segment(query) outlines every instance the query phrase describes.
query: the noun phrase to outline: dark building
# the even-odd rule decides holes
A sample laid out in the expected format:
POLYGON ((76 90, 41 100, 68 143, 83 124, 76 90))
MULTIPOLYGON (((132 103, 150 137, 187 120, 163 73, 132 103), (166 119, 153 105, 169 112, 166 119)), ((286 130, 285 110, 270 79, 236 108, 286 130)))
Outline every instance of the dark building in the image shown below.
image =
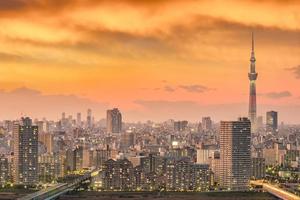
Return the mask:
POLYGON ((134 186, 134 172, 132 163, 129 160, 125 159, 115 161, 111 159, 107 161, 106 161, 103 168, 103 189, 109 191, 132 191, 134 186))
POLYGON ((7 158, 3 155, 1 155, 0 158, 0 184, 5 185, 9 180, 9 167, 8 158, 7 158))
POLYGON ((278 132, 278 113, 274 111, 270 111, 266 113, 266 128, 267 132, 273 133, 274 134, 278 132))
POLYGON ((105 162, 111 158, 111 152, 109 148, 108 147, 105 149, 97 149, 96 152, 96 158, 95 162, 96 164, 96 168, 101 168, 104 164, 105 162))
POLYGON ((122 131, 122 116, 120 112, 117 108, 115 108, 111 110, 107 110, 107 132, 110 133, 121 133, 122 131))
POLYGON ((232 190, 241 191, 248 190, 249 182, 251 173, 250 168, 251 170, 251 123, 249 119, 245 118, 241 118, 237 121, 221 121, 220 130, 220 186, 227 190, 232 190))
POLYGON ((93 110, 89 109, 87 111, 87 128, 92 128, 93 123, 92 116, 92 111, 93 110))
POLYGON ((32 125, 32 120, 27 117, 26 118, 22 118, 20 122, 16 122, 14 125, 13 135, 14 141, 14 169, 13 180, 15 184, 33 185, 38 183, 38 127, 32 125))
POLYGON ((133 170, 134 176, 134 189, 138 191, 143 190, 145 190, 147 186, 146 183, 146 174, 142 166, 138 165, 140 166, 136 166, 133 170))
POLYGON ((251 178, 256 179, 263 179, 265 176, 265 160, 264 158, 256 157, 251 159, 251 178))
POLYGON ((120 145, 121 149, 125 150, 129 148, 134 146, 135 142, 135 134, 132 132, 124 132, 126 133, 122 133, 121 136, 121 143, 120 145))
POLYGON ((76 162, 75 153, 72 149, 68 149, 66 152, 65 166, 65 170, 66 172, 70 172, 76 170, 76 162))
POLYGON ((183 158, 178 160, 174 159, 168 159, 166 167, 166 190, 169 191, 208 191, 211 185, 212 181, 212 173, 208 165, 196 164, 191 162, 189 158, 183 158))
POLYGON ((202 130, 207 131, 211 130, 212 128, 212 121, 210 117, 203 117, 202 120, 202 125, 201 123, 202 127, 202 130))
POLYGON ((180 132, 186 130, 188 123, 189 122, 185 120, 183 121, 175 121, 174 124, 174 131, 176 132, 180 132))
POLYGON ((47 153, 39 156, 38 161, 38 167, 39 181, 44 183, 48 183, 54 181, 52 180, 57 180, 57 178, 62 177, 64 173, 63 171, 64 165, 64 161, 62 156, 58 153, 47 153))

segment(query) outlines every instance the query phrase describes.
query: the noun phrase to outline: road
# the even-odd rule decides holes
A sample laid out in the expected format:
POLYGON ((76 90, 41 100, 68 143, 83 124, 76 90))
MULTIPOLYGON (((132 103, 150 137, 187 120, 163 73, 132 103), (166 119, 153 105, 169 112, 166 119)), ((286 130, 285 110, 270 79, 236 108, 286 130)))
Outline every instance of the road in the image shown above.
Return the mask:
POLYGON ((287 200, 300 200, 300 197, 285 190, 274 185, 269 183, 263 183, 263 181, 259 180, 257 181, 251 181, 251 184, 256 185, 262 185, 264 190, 282 199, 287 200))

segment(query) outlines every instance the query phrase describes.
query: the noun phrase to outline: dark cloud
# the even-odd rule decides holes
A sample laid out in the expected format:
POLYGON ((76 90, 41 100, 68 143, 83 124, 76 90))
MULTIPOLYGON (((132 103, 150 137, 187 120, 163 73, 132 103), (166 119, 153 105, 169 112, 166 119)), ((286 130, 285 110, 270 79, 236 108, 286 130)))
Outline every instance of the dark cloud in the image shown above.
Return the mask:
POLYGON ((32 96, 36 96, 41 95, 41 92, 37 90, 30 89, 26 87, 20 87, 22 88, 17 88, 9 92, 8 93, 8 94, 19 95, 32 96))
POLYGON ((296 79, 300 79, 300 65, 290 68, 285 69, 291 71, 293 71, 291 72, 295 75, 296 79))
MULTIPOLYGON (((0 0, 0 10, 13 10, 22 8, 26 6, 26 1, 24 0, 0 0)), ((27 0, 29 1, 31 0, 27 0)))
MULTIPOLYGON (((178 90, 178 89, 182 89, 188 92, 195 93, 202 93, 208 91, 215 90, 210 88, 209 88, 205 86, 197 84, 193 84, 195 85, 182 85, 176 86, 166 85, 162 88, 155 88, 152 90, 159 90, 161 89, 167 92, 174 92, 178 90)), ((165 81, 163 81, 163 83, 168 83, 165 81)))
POLYGON ((164 89, 164 91, 170 92, 174 92, 175 90, 176 89, 170 86, 165 86, 164 89))
POLYGON ((195 85, 179 85, 179 88, 183 89, 188 92, 197 93, 201 93, 212 90, 213 89, 211 89, 207 87, 202 85, 197 85, 197 84, 195 85))
POLYGON ((0 0, 0 9, 3 10, 13 10, 24 9, 28 9, 33 8, 31 9, 38 8, 51 9, 55 8, 57 9, 61 9, 65 7, 65 6, 80 5, 80 4, 84 5, 88 4, 87 5, 96 3, 96 0, 0 0))
MULTIPOLYGON (((39 8, 43 8, 46 10, 51 9, 55 9, 57 11, 66 7, 79 6, 90 6, 104 4, 125 4, 133 6, 154 7, 162 7, 168 4, 172 3, 181 2, 181 0, 118 0, 114 1, 108 0, 0 0, 0 10, 15 10, 25 8, 29 8, 34 9, 39 8)), ((266 3, 279 4, 280 6, 300 4, 298 0, 284 0, 286 1, 278 0, 247 0, 253 3, 261 3, 265 2, 266 3)), ((189 2, 196 2, 200 3, 204 0, 189 0, 189 2)))
POLYGON ((18 62, 31 63, 42 62, 46 60, 45 57, 33 57, 33 55, 29 54, 25 53, 27 52, 18 53, 18 54, 11 52, 13 53, 0 52, 0 62, 18 62))
MULTIPOLYGON (((12 11, 12 12, 21 10, 26 11, 42 12, 45 14, 49 14, 48 11, 52 12, 55 11, 56 13, 65 9, 68 8, 70 9, 76 7, 86 7, 105 4, 125 4, 133 6, 149 6, 151 7, 164 5, 166 3, 171 2, 171 0, 119 0, 115 1, 107 0, 0 0, 0 10, 3 11, 12 11)), ((172 0, 173 3, 176 0, 172 0)))
POLYGON ((280 4, 281 6, 285 6, 291 4, 299 4, 299 0, 283 0, 285 1, 281 0, 247 0, 250 2, 262 3, 266 2, 264 3, 280 4))
MULTIPOLYGON (((8 37, 6 39, 11 42, 27 45, 40 48, 47 48, 53 50, 72 50, 91 53, 103 56, 122 58, 127 59, 149 59, 151 60, 159 58, 163 55, 166 56, 175 56, 177 51, 176 49, 172 48, 169 44, 157 37, 142 35, 119 31, 115 31, 98 28, 91 28, 83 26, 67 26, 63 27, 74 31, 83 37, 78 41, 67 41, 69 40, 55 42, 43 41, 39 41, 31 39, 12 38, 8 37)), ((23 57, 12 54, 0 54, 0 58, 3 57, 5 61, 20 59, 24 59, 26 61, 31 61, 33 58, 25 54, 23 57)), ((35 59, 38 63, 39 60, 45 60, 45 57, 36 57, 35 59)), ((51 62, 58 63, 59 61, 54 59, 48 61, 51 62)))
POLYGON ((279 99, 283 98, 290 97, 292 96, 291 92, 287 91, 283 91, 279 92, 275 92, 263 93, 259 95, 264 96, 268 98, 275 99, 279 99))
POLYGON ((24 56, 11 53, 8 53, 0 52, 0 60, 3 61, 24 61, 28 59, 24 57, 24 56))
MULTIPOLYGON (((117 58, 137 60, 150 60, 150 61, 162 59, 175 60, 179 62, 186 63, 190 66, 201 63, 209 65, 224 61, 222 58, 216 59, 216 53, 227 48, 229 56, 233 46, 237 48, 245 45, 249 46, 250 34, 253 28, 244 24, 231 22, 225 20, 221 18, 217 18, 200 15, 196 15, 192 18, 190 23, 179 22, 171 26, 170 31, 165 32, 163 31, 152 32, 148 34, 136 33, 117 30, 108 30, 104 27, 98 26, 93 26, 79 25, 75 22, 61 23, 57 28, 67 29, 81 36, 78 41, 68 41, 68 40, 56 42, 38 41, 30 39, 8 38, 7 41, 18 43, 31 45, 35 47, 62 50, 73 50, 90 52, 99 55, 113 58, 117 58), (190 52, 190 45, 194 45, 195 41, 201 46, 201 53, 190 52), (211 51, 216 48, 208 48, 218 46, 218 49, 211 51), (229 38, 225 40, 217 38, 229 38), (232 38, 239 38, 238 40, 232 38)), ((258 26, 254 28, 258 31, 257 43, 262 44, 268 44, 278 46, 295 46, 299 47, 300 43, 299 31, 289 31, 272 28, 267 28, 262 26, 258 26)), ((12 57, 12 59, 23 59, 31 61, 33 58, 24 55, 24 58, 20 57, 12 57)), ((59 64, 58 59, 54 58, 50 63, 59 64)), ((44 57, 36 58, 36 62, 44 61, 44 57)), ((70 64, 76 65, 76 61, 72 62, 70 64)), ((61 4, 68 4, 63 0, 61 4)), ((70 59, 76 60, 76 57, 70 59)))
POLYGON ((103 117, 108 104, 104 103, 91 101, 91 100, 73 95, 45 95, 39 91, 25 87, 23 87, 8 91, 0 90, 0 110, 1 108, 0 118, 5 119, 14 119, 22 114, 25 114, 29 116, 36 117, 40 118, 45 117, 52 119, 57 119, 62 111, 70 114, 74 114, 79 111, 85 113, 88 108, 102 112, 103 112, 103 117))

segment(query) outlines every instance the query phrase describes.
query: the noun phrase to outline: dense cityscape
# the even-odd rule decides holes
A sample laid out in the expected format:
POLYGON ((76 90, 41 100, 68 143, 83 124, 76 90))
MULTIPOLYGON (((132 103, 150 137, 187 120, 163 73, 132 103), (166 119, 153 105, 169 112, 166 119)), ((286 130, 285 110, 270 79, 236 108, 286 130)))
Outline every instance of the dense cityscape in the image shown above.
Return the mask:
POLYGON ((5 120, 1 122, 0 133, 1 150, 0 169, 0 181, 3 189, 16 188, 22 188, 26 190, 40 191, 30 194, 27 199, 44 199, 44 194, 50 191, 59 196, 73 190, 81 190, 103 192, 141 192, 145 191, 180 192, 260 191, 265 190, 280 198, 287 199, 293 199, 300 195, 299 183, 300 179, 300 126, 278 123, 280 113, 271 110, 263 116, 257 116, 256 93, 256 80, 258 76, 255 67, 254 38, 252 33, 252 48, 250 62, 250 70, 248 77, 250 81, 249 108, 248 117, 240 117, 235 121, 227 121, 215 122, 211 116, 204 116, 197 122, 190 122, 183 119, 178 121, 172 119, 159 123, 151 121, 135 123, 126 123, 122 117, 127 115, 117 108, 107 110, 106 119, 97 120, 93 115, 94 110, 88 109, 86 114, 78 113, 74 115, 62 112, 59 122, 45 119, 32 119, 25 116, 18 120, 5 120))

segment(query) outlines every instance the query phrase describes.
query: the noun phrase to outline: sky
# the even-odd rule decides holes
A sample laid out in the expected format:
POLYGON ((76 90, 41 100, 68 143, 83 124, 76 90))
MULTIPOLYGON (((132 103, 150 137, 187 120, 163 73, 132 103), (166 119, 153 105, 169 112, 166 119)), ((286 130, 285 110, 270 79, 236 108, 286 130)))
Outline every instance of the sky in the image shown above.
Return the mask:
POLYGON ((257 90, 258 115, 264 115, 267 110, 279 110, 279 120, 288 123, 300 123, 300 1, 295 0, 214 0, 40 0, 0 0, 0 119, 14 119, 24 115, 40 118, 58 119, 63 111, 74 116, 76 112, 82 112, 85 116, 87 108, 92 108, 96 120, 105 117, 106 109, 117 107, 121 110, 125 121, 166 120, 170 118, 198 121, 204 116, 211 116, 214 121, 235 119, 240 116, 247 116, 248 109, 249 83, 247 74, 250 66, 251 36, 253 30, 255 38, 256 69, 258 73, 257 90))

